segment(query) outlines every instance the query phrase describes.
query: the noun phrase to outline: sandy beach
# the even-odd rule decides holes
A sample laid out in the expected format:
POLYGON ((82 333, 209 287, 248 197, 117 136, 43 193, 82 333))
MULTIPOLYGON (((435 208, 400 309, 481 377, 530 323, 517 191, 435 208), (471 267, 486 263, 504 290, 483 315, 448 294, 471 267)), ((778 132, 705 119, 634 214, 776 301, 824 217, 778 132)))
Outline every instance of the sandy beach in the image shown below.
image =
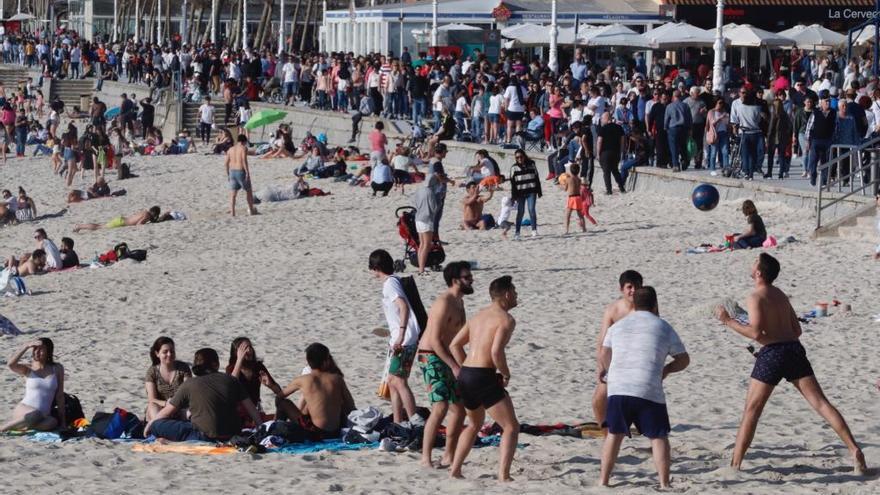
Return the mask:
MULTIPOLYGON (((312 342, 326 343, 338 362, 359 407, 389 405, 375 397, 387 341, 371 332, 385 324, 380 301, 381 287, 367 272, 367 254, 382 247, 399 259, 403 251, 393 213, 415 190, 375 199, 368 190, 326 180, 312 181, 331 196, 260 205, 260 216, 230 218, 222 157, 195 155, 126 158, 139 178, 111 182, 111 187, 128 189, 125 197, 76 203, 58 218, 0 229, 0 255, 32 251, 34 228, 43 227, 57 244, 62 236, 72 236, 83 262, 123 241, 132 249, 148 249, 148 260, 27 278, 32 297, 0 298, 0 311, 27 334, 0 338, 0 358, 4 361, 27 341, 43 335, 54 339, 56 358, 66 368, 66 391, 79 397, 88 416, 122 406, 142 417, 145 404, 144 379, 150 343, 161 334, 175 339, 179 359, 190 361, 195 350, 206 345, 217 349, 224 363, 234 337, 250 336, 260 358, 279 381, 286 382, 303 369, 305 347, 312 342), (188 214, 189 220, 71 235, 75 223, 104 221, 155 205, 188 214)), ((642 194, 598 196, 593 215, 600 223, 584 235, 563 236, 564 193, 544 182, 545 194, 537 203, 540 236, 516 242, 502 240, 499 232, 460 232, 462 189, 451 187, 441 228, 449 260, 478 260, 474 294, 465 299, 469 315, 488 302, 488 283, 499 275, 512 274, 521 302, 513 312, 518 324, 507 353, 512 373, 509 390, 522 424, 592 421, 590 400, 595 384, 595 340, 604 306, 618 296, 617 277, 623 269, 638 269, 659 294, 660 314, 678 330, 691 356, 691 367, 665 381, 672 426, 672 482, 676 493, 878 493, 876 469, 867 477, 854 476, 844 445, 788 383, 780 386, 768 404, 741 474, 727 470, 754 357, 745 348, 748 342, 711 318, 712 306, 728 296, 743 302, 751 287, 749 270, 757 251, 684 255, 686 247, 722 242, 724 232, 739 232, 746 226, 737 202, 723 202, 711 213, 694 209, 689 199, 642 194)), ((0 438, 0 473, 6 494, 58 493, 88 488, 105 493, 186 492, 379 493, 592 493, 599 473, 600 440, 521 435, 510 486, 496 485, 497 448, 475 449, 464 468, 467 481, 449 481, 446 472, 420 469, 417 454, 368 451, 303 455, 252 455, 196 456, 134 453, 128 445, 92 439, 46 444, 23 438, 0 438)), ((772 236, 794 236, 800 241, 774 250, 783 267, 778 283, 799 313, 811 310, 816 302, 837 299, 853 307, 849 314, 832 307, 831 316, 805 324, 802 340, 826 394, 847 419, 871 466, 880 462, 880 428, 877 424, 880 328, 871 316, 880 312, 872 244, 835 239, 809 240, 812 212, 763 201, 756 204, 772 236)), ((63 180, 52 174, 48 158, 25 158, 0 166, 0 186, 13 190, 21 184, 35 200, 42 215, 65 209, 63 180)), ((658 484, 647 439, 626 440, 612 483, 615 493, 646 493, 658 484)), ((292 160, 253 160, 254 189, 291 182, 292 160)), ((23 379, 0 369, 0 416, 5 419, 24 393, 23 379)), ((417 280, 426 305, 445 287, 440 273, 417 280)), ((419 405, 428 405, 420 374, 414 371, 409 381, 419 405)), ((500 209, 500 197, 487 204, 492 215, 500 209)), ((449 171, 458 172, 463 164, 446 164, 449 171)))

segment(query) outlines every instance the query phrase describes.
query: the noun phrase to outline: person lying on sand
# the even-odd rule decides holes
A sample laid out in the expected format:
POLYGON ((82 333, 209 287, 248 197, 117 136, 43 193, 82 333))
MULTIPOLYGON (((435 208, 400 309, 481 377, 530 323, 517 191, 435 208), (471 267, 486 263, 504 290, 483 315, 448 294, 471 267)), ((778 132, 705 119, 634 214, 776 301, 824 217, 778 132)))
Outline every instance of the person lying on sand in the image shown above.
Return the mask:
POLYGON ((302 440, 319 440, 339 437, 341 427, 350 412, 356 409, 354 400, 345 382, 344 377, 326 346, 319 343, 313 343, 306 348, 306 358, 311 372, 294 378, 287 387, 282 388, 266 373, 260 372, 261 382, 276 394, 276 420, 289 419, 302 430, 302 440), (302 392, 302 399, 298 407, 286 397, 298 391, 302 392))
POLYGON ((127 216, 121 216, 115 217, 105 224, 90 223, 84 224, 76 224, 74 228, 75 233, 85 230, 93 231, 103 229, 110 229, 129 226, 134 226, 157 222, 160 216, 160 209, 157 205, 150 208, 127 216))
POLYGON ((40 273, 45 270, 47 262, 47 256, 45 251, 41 249, 35 249, 32 253, 24 255, 20 259, 16 259, 14 256, 10 256, 4 263, 4 267, 12 270, 14 274, 20 277, 24 277, 40 273))
POLYGON ((114 196, 121 196, 126 194, 126 191, 123 189, 112 192, 104 177, 99 177, 95 183, 86 190, 79 190, 75 189, 70 191, 67 196, 67 203, 77 203, 88 200, 99 198, 114 196))
POLYGON ((764 347, 757 353, 749 384, 744 412, 736 439, 731 465, 736 470, 740 470, 743 459, 753 439, 762 412, 773 391, 783 378, 792 383, 814 410, 818 412, 840 438, 849 450, 856 475, 864 475, 867 470, 864 454, 856 442, 844 418, 825 396, 815 376, 805 350, 799 340, 802 332, 798 319, 785 293, 773 284, 780 272, 780 263, 768 253, 761 253, 751 267, 751 277, 754 281, 754 291, 749 297, 747 305, 750 324, 744 325, 730 316, 723 306, 716 307, 715 313, 718 319, 737 333, 755 341, 764 347))

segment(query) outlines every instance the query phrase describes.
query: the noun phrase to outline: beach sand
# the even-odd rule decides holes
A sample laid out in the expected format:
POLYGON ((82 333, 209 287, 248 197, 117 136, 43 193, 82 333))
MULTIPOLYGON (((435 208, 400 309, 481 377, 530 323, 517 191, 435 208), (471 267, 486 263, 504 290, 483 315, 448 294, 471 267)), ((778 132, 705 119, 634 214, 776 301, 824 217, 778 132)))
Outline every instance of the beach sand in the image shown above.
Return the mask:
MULTIPOLYGON (((246 335, 279 383, 295 377, 304 365, 304 347, 317 340, 328 345, 344 373, 358 406, 387 405, 375 397, 387 340, 371 331, 385 325, 380 302, 381 286, 367 272, 367 254, 382 247, 398 259, 404 251, 393 213, 415 190, 374 199, 367 190, 325 180, 311 181, 332 196, 260 205, 261 216, 230 218, 222 157, 197 155, 126 158, 140 178, 110 183, 128 189, 128 196, 75 204, 61 217, 0 229, 1 255, 33 250, 33 230, 40 225, 58 245, 62 236, 72 236, 83 262, 123 241, 132 249, 149 249, 149 260, 27 278, 33 297, 0 298, 0 311, 28 334, 0 339, 0 359, 4 360, 27 341, 46 335, 55 341, 57 360, 66 366, 66 391, 80 397, 87 416, 121 406, 143 416, 148 347, 160 334, 175 338, 179 359, 190 361, 195 350, 206 345, 216 348, 225 362, 233 337, 246 335), (187 221, 70 235, 75 222, 101 222, 154 205, 187 213, 187 221)), ((711 318, 712 305, 729 296, 743 303, 751 288, 750 267, 758 251, 694 255, 676 253, 704 242, 721 243, 725 232, 741 231, 746 225, 737 202, 722 202, 712 213, 695 210, 688 199, 640 194, 597 196, 593 214, 600 224, 585 235, 562 236, 564 194, 544 182, 545 194, 538 202, 539 237, 518 242, 502 241, 499 232, 460 232, 462 189, 451 187, 441 228, 449 260, 476 260, 475 294, 465 300, 470 315, 488 302, 488 282, 501 275, 513 275, 521 305, 512 311, 518 323, 507 353, 512 375, 509 391, 522 423, 591 422, 590 401, 595 382, 595 340, 604 306, 618 296, 617 277, 624 269, 637 269, 658 290, 661 314, 678 330, 691 356, 691 367, 664 382, 672 425, 672 478, 675 491, 693 493, 877 493, 877 476, 854 477, 844 446, 790 385, 782 384, 766 408, 742 473, 730 473, 727 468, 754 358, 745 349, 748 342, 711 318)), ((416 453, 359 452, 253 456, 245 454, 206 457, 133 453, 130 446, 93 439, 45 445, 25 438, 0 438, 0 472, 6 493, 53 493, 82 489, 105 493, 188 492, 242 493, 263 490, 292 493, 460 493, 591 493, 598 476, 600 440, 521 435, 512 473, 515 485, 496 485, 497 448, 475 449, 464 468, 465 481, 449 481, 445 471, 422 470, 416 453)), ((817 301, 837 299, 853 306, 850 315, 831 307, 832 315, 804 326, 803 342, 825 392, 847 419, 871 466, 880 461, 880 428, 877 424, 880 328, 870 316, 880 312, 871 244, 836 239, 808 240, 812 212, 761 201, 757 206, 773 236, 795 235, 801 241, 772 251, 783 264, 779 283, 799 313, 809 311, 817 301)), ((62 180, 52 176, 48 158, 26 158, 0 166, 2 188, 25 187, 44 214, 65 208, 62 180)), ((612 482, 616 493, 644 493, 658 485, 646 438, 626 439, 612 482)), ((254 188, 289 182, 293 164, 290 160, 252 161, 254 188)), ((0 415, 4 420, 23 394, 23 380, 4 369, 0 373, 0 415)), ((426 306, 444 287, 440 273, 417 280, 426 306)), ((419 405, 428 405, 419 372, 409 378, 419 405)), ((486 211, 497 214, 501 199, 492 199, 486 211)), ((446 164, 449 171, 459 171, 464 164, 446 164)), ((270 393, 262 392, 271 411, 270 393)))

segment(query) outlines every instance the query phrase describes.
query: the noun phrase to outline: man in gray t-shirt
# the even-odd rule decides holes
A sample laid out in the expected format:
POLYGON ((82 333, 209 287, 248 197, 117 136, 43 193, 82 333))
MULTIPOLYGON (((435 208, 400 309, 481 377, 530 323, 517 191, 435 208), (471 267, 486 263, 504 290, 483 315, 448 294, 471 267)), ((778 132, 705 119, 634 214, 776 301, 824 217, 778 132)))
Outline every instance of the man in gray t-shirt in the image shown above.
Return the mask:
POLYGON ((652 447, 662 489, 669 486, 669 447, 668 437, 670 426, 662 382, 668 374, 681 371, 689 365, 689 357, 684 346, 674 329, 659 317, 656 293, 652 287, 645 286, 634 292, 634 312, 610 327, 606 333, 600 358, 607 370, 608 398, 606 417, 608 432, 603 449, 601 465, 600 483, 607 486, 624 436, 630 436, 630 425, 635 424, 641 434, 651 439, 652 447), (666 365, 666 356, 672 356, 673 360, 666 365))

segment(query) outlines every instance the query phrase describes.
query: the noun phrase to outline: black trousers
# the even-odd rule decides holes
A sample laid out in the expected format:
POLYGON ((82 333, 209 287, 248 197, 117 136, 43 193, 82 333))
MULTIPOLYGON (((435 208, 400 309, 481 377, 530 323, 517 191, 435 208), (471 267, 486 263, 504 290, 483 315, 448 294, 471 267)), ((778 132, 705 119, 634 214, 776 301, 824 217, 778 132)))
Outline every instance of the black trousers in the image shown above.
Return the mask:
POLYGON ((375 196, 377 192, 383 192, 382 196, 387 196, 389 191, 391 190, 394 184, 393 182, 384 183, 378 184, 371 181, 371 187, 373 190, 373 196, 375 196))
POLYGON ((619 152, 613 151, 605 151, 603 150, 599 158, 600 165, 602 169, 606 193, 611 195, 612 191, 611 176, 613 175, 615 180, 621 191, 624 191, 624 184, 619 171, 618 165, 620 161, 620 156, 619 152))

